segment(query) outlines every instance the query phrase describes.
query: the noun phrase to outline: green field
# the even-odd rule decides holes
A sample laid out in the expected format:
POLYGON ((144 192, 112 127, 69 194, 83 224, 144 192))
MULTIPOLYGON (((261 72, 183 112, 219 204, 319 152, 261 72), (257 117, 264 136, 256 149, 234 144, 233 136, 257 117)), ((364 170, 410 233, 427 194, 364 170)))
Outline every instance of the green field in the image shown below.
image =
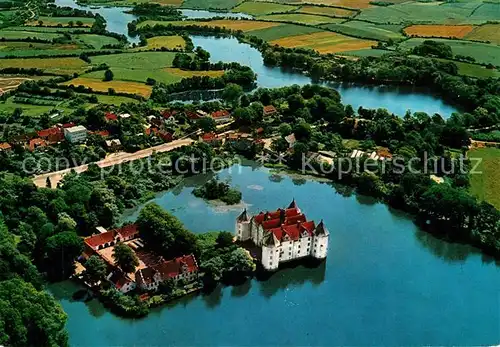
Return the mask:
POLYGON ((8 27, 9 32, 10 31, 26 31, 35 32, 58 33, 63 33, 67 32, 69 33, 73 32, 78 31, 90 32, 90 28, 84 27, 79 28, 79 27, 47 27, 25 26, 15 26, 13 27, 8 27))
POLYGON ((209 0, 211 1, 203 0, 184 0, 181 7, 185 8, 206 9, 211 9, 209 8, 218 9, 224 9, 228 10, 238 5, 243 0, 209 0))
MULTIPOLYGON (((477 62, 486 64, 490 63, 494 65, 500 65, 500 46, 490 45, 492 44, 481 43, 459 40, 437 39, 432 39, 435 41, 444 43, 451 46, 454 55, 459 55, 470 56, 476 59, 477 62)), ((401 43, 400 47, 404 49, 410 49, 422 43, 427 39, 419 38, 413 38, 401 43)))
POLYGON ((74 27, 78 27, 77 22, 79 21, 83 23, 83 27, 87 26, 88 27, 92 26, 94 22, 94 18, 84 17, 48 17, 40 16, 40 17, 28 23, 28 25, 36 26, 40 25, 40 21, 42 22, 42 26, 59 26, 57 25, 68 26, 72 22, 74 27))
POLYGON ((303 24, 312 25, 316 25, 330 23, 340 23, 345 21, 345 19, 334 18, 330 17, 314 15, 294 13, 288 14, 283 14, 265 15, 258 18, 264 20, 276 21, 289 22, 303 24))
POLYGON ((291 24, 284 24, 279 26, 268 28, 251 31, 247 34, 258 37, 266 41, 270 41, 275 40, 289 36, 303 35, 323 31, 320 29, 299 25, 291 24))
POLYGON ((135 99, 126 97, 119 96, 99 95, 100 94, 96 95, 99 102, 100 103, 119 106, 120 105, 124 103, 138 103, 139 101, 135 99))
MULTIPOLYGON (((160 69, 136 68, 111 68, 114 75, 114 80, 131 81, 136 82, 140 82, 145 83, 148 78, 152 78, 159 82, 162 82, 168 84, 177 82, 181 80, 182 78, 169 73, 160 69)), ((94 71, 94 72, 83 74, 82 77, 86 78, 90 78, 102 80, 104 77, 104 71, 94 71)))
POLYGON ((75 42, 81 45, 86 46, 89 48, 100 49, 105 45, 114 45, 119 44, 119 41, 115 38, 107 36, 102 35, 90 34, 80 34, 76 35, 71 36, 75 42))
POLYGON ((231 10, 234 12, 242 12, 250 14, 256 16, 273 13, 288 12, 296 10, 300 7, 294 6, 274 3, 266 2, 245 2, 231 10))
POLYGON ((171 66, 176 53, 170 52, 139 52, 135 53, 129 53, 105 55, 91 57, 92 64, 99 65, 105 63, 112 68, 137 69, 150 69, 148 70, 158 69, 171 66))
POLYGON ((32 38, 47 40, 53 40, 54 38, 58 38, 62 37, 62 34, 46 32, 32 31, 24 30, 26 31, 4 29, 6 30, 0 30, 0 38, 3 38, 13 40, 32 38))
POLYGON ((363 49, 359 50, 355 50, 341 53, 343 54, 341 55, 346 55, 358 57, 367 57, 371 56, 375 57, 379 57, 386 54, 391 54, 392 52, 390 51, 378 49, 363 49))
POLYGON ((388 41, 389 39, 396 40, 400 40, 405 39, 403 35, 397 31, 398 28, 402 28, 402 26, 394 25, 393 26, 385 25, 383 26, 365 22, 357 21, 350 21, 340 24, 330 24, 320 26, 324 28, 347 35, 363 38, 372 39, 382 41, 388 41), (391 30, 387 29, 392 26, 391 30))
POLYGON ((484 23, 489 20, 498 20, 500 12, 500 4, 495 4, 483 3, 478 1, 462 2, 448 2, 444 3, 440 2, 412 2, 408 2, 385 7, 379 6, 364 9, 357 19, 380 23, 390 23, 394 24, 405 23, 424 23, 461 24, 479 24, 484 23))
MULTIPOLYGON (((500 209, 500 149, 494 148, 479 148, 469 151, 468 154, 469 158, 480 158, 481 162, 476 170, 482 173, 470 174, 471 193, 479 199, 484 200, 492 204, 498 209, 500 209)), ((471 162, 474 166, 474 161, 471 162)))
POLYGON ((67 106, 64 102, 56 106, 47 105, 47 106, 34 105, 19 103, 14 102, 12 97, 5 100, 7 101, 0 102, 0 113, 11 114, 16 108, 20 108, 23 110, 23 114, 27 116, 33 117, 37 117, 41 114, 49 112, 52 110, 56 109, 60 111, 64 111, 65 113, 69 113, 74 111, 67 106))

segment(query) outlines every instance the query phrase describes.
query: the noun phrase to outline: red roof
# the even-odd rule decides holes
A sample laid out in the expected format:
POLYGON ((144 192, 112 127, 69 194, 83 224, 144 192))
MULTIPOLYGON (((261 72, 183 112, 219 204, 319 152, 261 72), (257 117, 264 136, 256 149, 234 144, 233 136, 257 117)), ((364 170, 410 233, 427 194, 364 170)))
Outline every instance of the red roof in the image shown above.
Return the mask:
POLYGON ((194 120, 196 120, 202 118, 202 117, 195 112, 191 111, 186 111, 186 115, 189 119, 194 120))
POLYGON ((113 242, 116 234, 114 230, 112 230, 107 232, 91 236, 85 239, 85 243, 91 247, 92 248, 96 248, 107 243, 113 242))
POLYGON ((129 238, 129 237, 137 235, 139 232, 137 224, 129 224, 117 229, 112 230, 123 238, 129 238))
POLYGON ((118 116, 115 114, 111 112, 107 112, 105 115, 105 118, 109 121, 113 121, 118 119, 118 116))
POLYGON ((63 126, 61 127, 66 128, 70 128, 76 126, 76 124, 72 122, 68 123, 63 124, 63 126))
POLYGON ((274 106, 270 105, 266 106, 265 105, 263 109, 264 113, 265 114, 271 114, 277 112, 276 108, 274 106))
POLYGON ((179 257, 172 260, 166 261, 157 266, 156 269, 161 275, 163 279, 172 278, 183 272, 193 272, 198 270, 198 265, 197 267, 196 261, 193 255, 189 255, 187 256, 179 257))
POLYGON ((213 132, 209 132, 211 133, 206 133, 202 135, 202 140, 205 141, 211 141, 217 139, 217 135, 213 132))
POLYGON ((169 142, 173 140, 173 135, 170 133, 163 130, 162 130, 158 132, 158 134, 164 141, 169 142))
POLYGON ((131 280, 126 277, 123 273, 119 271, 115 271, 109 279, 109 280, 115 287, 115 288, 119 290, 120 289, 125 285, 131 282, 131 280))
POLYGON ((226 110, 220 110, 212 113, 211 116, 214 118, 225 118, 229 116, 230 115, 228 111, 226 110))
POLYGON ((47 138, 51 135, 56 135, 62 133, 62 130, 59 128, 47 128, 49 129, 44 129, 37 132, 38 136, 41 138, 47 138))
POLYGON ((167 110, 163 110, 161 114, 164 119, 167 119, 177 114, 178 112, 174 110, 173 111, 167 110))
POLYGON ((256 133, 259 134, 264 132, 264 128, 260 127, 261 128, 256 129, 256 133))
POLYGON ((93 134, 103 136, 101 137, 106 137, 110 136, 110 135, 109 131, 105 130, 100 130, 102 131, 97 131, 93 132, 93 134))
POLYGON ((7 150, 12 148, 10 144, 5 142, 6 143, 0 143, 0 150, 7 150))
POLYGON ((32 151, 39 147, 44 147, 47 145, 45 141, 44 140, 39 138, 36 138, 29 141, 29 149, 32 151))

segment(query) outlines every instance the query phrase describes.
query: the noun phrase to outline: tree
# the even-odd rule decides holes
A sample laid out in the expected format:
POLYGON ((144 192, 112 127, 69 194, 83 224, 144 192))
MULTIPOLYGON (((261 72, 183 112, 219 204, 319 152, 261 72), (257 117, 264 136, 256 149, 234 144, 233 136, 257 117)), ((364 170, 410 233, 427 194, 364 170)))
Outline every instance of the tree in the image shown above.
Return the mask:
POLYGON ((46 267, 49 274, 53 279, 65 279, 72 275, 74 271, 74 260, 82 253, 84 248, 82 239, 75 233, 70 231, 66 231, 55 235, 48 238, 46 242, 45 248, 47 260, 51 265, 46 267))
POLYGON ((202 48, 203 47, 197 46, 195 50, 195 53, 198 58, 203 61, 208 61, 210 57, 210 53, 202 48))
POLYGON ((271 141, 271 148, 274 152, 281 153, 285 152, 289 147, 288 142, 283 138, 278 138, 271 141))
POLYGON ((158 291, 162 294, 167 295, 171 295, 175 289, 176 288, 176 284, 174 279, 170 278, 161 282, 160 283, 158 287, 158 291))
POLYGON ((197 124, 202 131, 205 132, 212 132, 216 130, 216 124, 215 120, 211 117, 203 117, 197 121, 197 124))
POLYGON ((82 27, 84 23, 80 20, 78 20, 77 22, 76 20, 76 24, 78 27, 82 27))
POLYGON ((107 271, 106 265, 102 259, 96 255, 92 255, 85 264, 85 269, 84 275, 85 281, 91 285, 95 285, 106 276, 106 269, 107 271))
POLYGON ((293 129, 293 131, 298 142, 299 141, 303 141, 307 142, 310 139, 312 132, 311 126, 308 123, 304 122, 300 122, 300 123, 296 125, 293 129))
POLYGON ((223 248, 223 247, 227 247, 233 244, 233 234, 229 232, 223 231, 219 233, 216 240, 217 246, 223 248))
POLYGON ((57 230, 61 232, 68 231, 72 231, 76 230, 77 223, 74 220, 74 219, 64 212, 63 212, 58 215, 58 222, 56 228, 57 230))
POLYGON ((287 123, 282 123, 279 127, 280 136, 285 137, 291 134, 292 132, 292 127, 287 123))
POLYGON ((239 247, 232 251, 229 255, 228 264, 232 265, 232 271, 237 271, 245 273, 250 272, 255 270, 256 266, 253 261, 253 260, 243 248, 239 247))
POLYGON ((239 85, 232 83, 228 83, 225 87, 222 94, 222 98, 226 101, 234 106, 236 106, 240 97, 243 93, 243 88, 239 85))
POLYGON ((107 81, 112 81, 114 77, 114 76, 113 72, 109 69, 107 69, 104 74, 104 79, 102 80, 107 81))
POLYGON ((65 330, 65 325, 67 317, 59 303, 48 293, 44 291, 39 291, 32 285, 23 281, 19 277, 4 281, 0 281, 0 321, 0 345, 11 346, 68 346, 68 336, 65 330))
POLYGON ((137 257, 135 253, 129 246, 124 243, 118 243, 114 248, 113 253, 113 257, 115 261, 115 265, 120 267, 125 273, 131 273, 135 272, 135 268, 140 265, 137 257))

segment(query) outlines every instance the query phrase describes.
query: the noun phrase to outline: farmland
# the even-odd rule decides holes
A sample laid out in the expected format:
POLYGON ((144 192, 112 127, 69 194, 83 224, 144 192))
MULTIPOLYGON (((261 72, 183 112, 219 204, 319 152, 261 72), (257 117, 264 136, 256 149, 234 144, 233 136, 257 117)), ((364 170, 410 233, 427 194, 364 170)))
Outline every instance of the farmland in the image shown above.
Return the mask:
POLYGON ((460 39, 465 37, 474 30, 474 27, 470 25, 413 25, 404 29, 405 33, 410 36, 421 37, 430 37, 453 38, 460 38, 460 39))
POLYGON ((318 6, 303 6, 296 12, 311 14, 315 14, 336 17, 343 17, 348 18, 354 16, 357 12, 355 11, 344 9, 334 7, 318 6))
MULTIPOLYGON (((473 57, 477 62, 485 64, 490 63, 494 65, 500 65, 500 46, 491 45, 489 44, 458 40, 435 39, 435 41, 441 42, 447 44, 452 48, 453 54, 473 57)), ((422 43, 426 39, 414 38, 409 40, 405 41, 400 44, 401 48, 406 49, 410 49, 422 43)))
POLYGON ((243 0, 212 0, 208 1, 204 0, 184 0, 181 7, 187 8, 204 9, 208 9, 212 8, 219 9, 224 9, 228 10, 238 5, 243 0))
POLYGON ((309 34, 322 31, 321 29, 305 26, 292 24, 284 24, 268 28, 256 30, 249 32, 249 35, 255 36, 260 38, 266 41, 271 41, 279 39, 290 36, 302 35, 309 34))
POLYGON ((287 14, 276 14, 263 16, 258 18, 265 20, 297 23, 301 24, 316 25, 328 23, 339 23, 345 21, 342 19, 334 18, 323 16, 313 15, 309 14, 293 13, 287 14))
POLYGON ((297 6, 293 6, 268 2, 245 2, 231 10, 234 12, 242 12, 257 16, 272 13, 284 12, 288 12, 293 11, 300 8, 297 6))
POLYGON ((71 27, 75 26, 76 27, 89 27, 93 25, 94 19, 85 17, 44 17, 42 16, 35 20, 27 23, 27 25, 36 26, 56 26, 61 25, 66 27, 70 26, 71 27))
POLYGON ((494 44, 500 45, 500 24, 484 24, 484 25, 476 27, 473 31, 466 36, 466 39, 471 40, 490 42, 494 44))
POLYGON ((149 97, 153 88, 142 83, 125 81, 120 81, 116 80, 103 82, 103 81, 98 79, 82 77, 78 77, 62 84, 65 85, 84 86, 100 92, 108 92, 109 89, 113 89, 117 92, 132 94, 137 94, 145 97, 149 97))
POLYGON ((133 50, 137 51, 142 50, 148 50, 159 49, 164 47, 168 49, 184 49, 186 44, 185 40, 180 36, 174 35, 172 36, 158 36, 147 39, 147 45, 143 47, 138 47, 133 50))
POLYGON ((90 48, 99 49, 106 45, 115 45, 120 44, 118 40, 112 37, 102 35, 90 34, 83 35, 74 35, 73 38, 74 41, 82 45, 90 48))
POLYGON ((477 148, 468 152, 468 157, 481 159, 481 163, 477 169, 478 173, 470 175, 471 193, 481 200, 485 200, 493 205, 497 208, 500 208, 500 172, 498 169, 500 166, 500 149, 494 148, 477 148))
POLYGON ((318 32, 313 34, 294 36, 271 41, 272 44, 276 44, 284 47, 291 48, 297 47, 314 49, 320 53, 335 53, 347 51, 364 49, 369 48, 377 43, 374 41, 357 39, 339 34, 328 32, 318 32))
POLYGON ((17 68, 36 68, 44 70, 47 72, 50 72, 58 74, 65 74, 80 73, 90 66, 82 60, 76 57, 67 57, 69 58, 39 59, 41 58, 19 59, 4 59, 0 60, 0 68, 14 67, 17 68))
POLYGON ((175 53, 169 52, 139 52, 135 53, 129 53, 105 55, 96 56, 91 58, 92 64, 99 65, 104 63, 112 68, 141 69, 157 69, 165 67, 170 67, 175 56, 175 53))
POLYGON ((61 38, 63 34, 46 32, 31 31, 25 30, 26 31, 10 30, 0 30, 0 38, 3 38, 11 40, 17 40, 22 39, 33 38, 43 40, 52 40, 56 38, 61 38))
POLYGON ((334 24, 322 25, 321 27, 343 34, 363 38, 383 41, 394 40, 400 40, 404 38, 402 34, 398 32, 398 29, 402 28, 402 26, 394 25, 379 25, 358 21, 351 21, 340 24, 334 24))

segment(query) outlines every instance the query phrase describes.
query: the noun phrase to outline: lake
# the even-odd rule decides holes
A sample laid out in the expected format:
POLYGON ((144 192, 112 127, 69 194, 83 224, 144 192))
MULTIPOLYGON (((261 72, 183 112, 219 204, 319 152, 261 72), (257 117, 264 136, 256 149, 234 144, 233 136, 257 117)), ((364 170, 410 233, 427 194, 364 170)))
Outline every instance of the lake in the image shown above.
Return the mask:
MULTIPOLYGON (((431 115, 438 113, 444 118, 448 118, 453 112, 457 112, 457 108, 422 88, 386 86, 369 86, 344 83, 328 83, 327 85, 338 90, 344 104, 351 104, 356 111, 361 106, 368 108, 385 108, 393 113, 403 116, 407 110, 425 112, 431 115)), ((257 74, 257 83, 258 87, 270 88, 286 86, 294 84, 303 85, 311 83, 311 79, 303 74, 287 71, 277 67, 268 67, 264 65, 262 56, 258 50, 247 44, 238 42, 237 38, 221 38, 201 36, 191 36, 195 46, 200 46, 211 53, 211 62, 237 62, 251 67, 257 74)), ((125 35, 131 43, 136 43, 140 41, 138 36, 134 37, 129 36, 127 24, 137 18, 136 16, 123 12, 130 8, 118 7, 102 7, 94 9, 76 4, 75 0, 55 0, 55 4, 59 6, 66 6, 90 11, 101 14, 107 20, 107 30, 125 35)), ((182 10, 184 14, 190 18, 208 18, 221 15, 233 15, 237 17, 243 15, 236 13, 211 12, 202 10, 182 10)))
MULTIPOLYGON (((285 206, 294 198, 308 218, 318 221, 322 218, 331 232, 328 259, 317 268, 296 267, 277 272, 267 281, 252 280, 235 287, 220 287, 208 296, 195 295, 155 310, 145 319, 125 320, 112 315, 95 300, 87 303, 71 301, 71 294, 79 288, 68 282, 52 286, 51 290, 60 301, 69 317, 67 326, 71 345, 90 346, 116 345, 207 346, 223 345, 242 346, 259 346, 408 345, 493 345, 500 341, 498 289, 500 285, 500 270, 495 264, 472 247, 447 243, 419 230, 406 216, 366 197, 338 193, 332 185, 316 180, 271 173, 268 169, 250 163, 223 170, 218 177, 229 180, 242 191, 244 202, 252 214, 285 206)), ((191 177, 177 188, 159 195, 153 200, 175 215, 192 231, 198 233, 214 230, 234 230, 235 219, 242 208, 221 208, 191 195, 193 188, 208 180, 211 175, 191 177)), ((125 213, 124 219, 134 220, 140 208, 125 213)))

